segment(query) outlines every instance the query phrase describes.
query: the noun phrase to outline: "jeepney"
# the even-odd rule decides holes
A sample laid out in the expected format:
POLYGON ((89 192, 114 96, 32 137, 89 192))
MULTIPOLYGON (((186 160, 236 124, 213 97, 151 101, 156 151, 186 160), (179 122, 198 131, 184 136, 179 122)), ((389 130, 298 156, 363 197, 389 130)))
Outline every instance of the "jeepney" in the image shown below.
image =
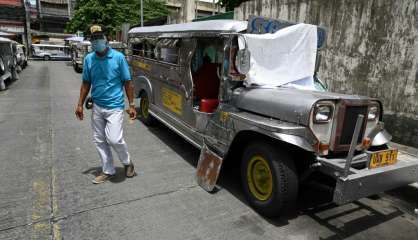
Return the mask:
POLYGON ((124 55, 126 56, 127 54, 127 45, 125 43, 116 41, 109 41, 109 43, 108 43, 111 48, 120 52, 124 55))
MULTIPOLYGON (((92 51, 91 45, 91 41, 84 41, 77 43, 75 47, 72 54, 72 63, 73 67, 76 72, 81 73, 83 66, 84 58, 88 53, 92 51)), ((112 48, 126 55, 127 51, 127 47, 125 43, 114 41, 109 41, 108 45, 112 48)))
POLYGON ((90 52, 91 52, 91 45, 90 41, 81 41, 83 42, 79 42, 73 46, 72 57, 72 63, 74 70, 78 73, 80 73, 81 72, 83 67, 84 57, 85 56, 90 52))
MULTIPOLYGON (((271 87, 248 83, 253 64, 253 55, 272 51, 269 46, 293 46, 301 41, 275 42, 259 42, 262 47, 251 52, 248 39, 257 34, 263 39, 298 24, 283 21, 253 17, 248 21, 216 20, 159 26, 133 28, 129 32, 128 44, 132 54, 130 64, 132 69, 139 119, 148 126, 160 121, 193 145, 201 149, 196 175, 199 185, 208 191, 214 190, 222 163, 229 160, 240 169, 243 191, 250 205, 262 215, 270 217, 279 215, 292 206, 297 198, 299 185, 314 173, 325 174, 335 180, 333 200, 336 204, 343 204, 387 190, 418 181, 418 162, 410 162, 389 145, 392 136, 384 129, 382 119, 383 112, 382 103, 377 99, 361 96, 328 92, 324 83, 319 80, 318 71, 320 51, 316 51, 314 61, 315 66, 311 77, 314 88, 306 89, 296 81, 271 87)), ((325 45, 326 29, 315 26, 317 43, 313 46, 319 50, 325 45)), ((269 67, 274 68, 275 62, 271 61, 269 67)), ((260 69, 269 70, 264 65, 260 69)))
POLYGON ((71 60, 71 57, 69 53, 69 47, 64 45, 46 44, 33 44, 31 45, 32 57, 35 59, 41 59, 45 61, 54 60, 71 60))
POLYGON ((17 61, 15 53, 16 49, 16 44, 12 41, 9 39, 0 37, 0 90, 2 90, 6 89, 6 85, 5 80, 9 80, 13 81, 18 79, 17 66, 17 61))
POLYGON ((27 64, 27 59, 28 61, 27 55, 26 46, 22 44, 18 44, 17 47, 16 55, 17 57, 17 62, 21 69, 22 69, 26 68, 27 64))

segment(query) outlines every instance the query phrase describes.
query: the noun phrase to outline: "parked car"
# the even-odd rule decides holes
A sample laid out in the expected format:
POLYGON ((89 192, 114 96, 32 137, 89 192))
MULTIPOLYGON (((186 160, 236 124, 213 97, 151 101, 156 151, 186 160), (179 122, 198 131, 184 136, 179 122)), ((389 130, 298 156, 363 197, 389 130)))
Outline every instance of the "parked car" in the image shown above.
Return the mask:
MULTIPOLYGON (((271 55, 278 46, 283 47, 286 53, 306 40, 303 36, 298 40, 282 42, 262 32, 279 33, 284 29, 294 29, 295 23, 254 17, 248 21, 216 20, 159 26, 133 28, 129 32, 129 47, 132 53, 130 64, 132 68, 139 119, 148 126, 160 121, 193 145, 201 149, 196 175, 199 185, 209 192, 214 189, 222 163, 228 160, 240 170, 243 191, 250 205, 264 216, 277 216, 293 206, 296 201, 299 185, 314 173, 323 175, 335 180, 333 201, 338 204, 344 204, 360 198, 418 181, 418 163, 407 161, 390 146, 391 135, 384 129, 382 121, 383 108, 380 100, 368 97, 327 92, 325 85, 319 79, 318 67, 320 54, 313 57, 312 73, 304 83, 294 80, 285 84, 269 85, 249 84, 256 70, 261 76, 278 65, 278 59, 271 55), (273 60, 256 68, 254 60, 268 55, 273 60), (260 47, 254 51, 250 50, 250 40, 256 38, 260 47), (306 88, 306 82, 312 83, 306 88)), ((326 30, 315 26, 317 42, 306 42, 311 47, 310 52, 302 51, 301 55, 320 53, 315 49, 324 47, 326 30)), ((295 69, 283 67, 290 77, 299 74, 300 66, 295 69)), ((265 76, 275 81, 283 76, 265 76)), ((286 61, 292 67, 299 62, 286 61)))
POLYGON ((6 80, 8 80, 13 81, 18 79, 17 66, 17 60, 13 50, 13 41, 9 40, 10 39, 0 37, 0 90, 2 90, 6 89, 6 80))
POLYGON ((26 46, 22 44, 18 44, 17 47, 17 62, 19 66, 23 69, 26 68, 27 64, 27 55, 26 46))
POLYGON ((91 53, 91 45, 90 41, 81 41, 83 42, 78 42, 73 48, 72 64, 75 71, 79 73, 82 71, 83 67, 84 58, 90 51, 91 53))
POLYGON ((32 57, 36 59, 42 59, 46 61, 53 60, 71 60, 71 59, 68 46, 61 45, 41 44, 32 44, 32 57))

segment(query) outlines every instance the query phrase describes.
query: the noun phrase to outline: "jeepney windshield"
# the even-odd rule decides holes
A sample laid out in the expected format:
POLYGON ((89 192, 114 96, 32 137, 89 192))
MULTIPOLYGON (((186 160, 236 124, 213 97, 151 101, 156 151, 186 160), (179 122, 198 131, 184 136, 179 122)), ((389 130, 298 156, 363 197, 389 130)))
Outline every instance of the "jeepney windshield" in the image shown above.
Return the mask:
POLYGON ((306 24, 297 24, 283 29, 274 33, 260 34, 243 34, 247 47, 251 54, 250 69, 244 83, 248 86, 252 85, 270 87, 286 86, 309 90, 324 90, 315 79, 315 67, 317 51, 317 26, 306 24))

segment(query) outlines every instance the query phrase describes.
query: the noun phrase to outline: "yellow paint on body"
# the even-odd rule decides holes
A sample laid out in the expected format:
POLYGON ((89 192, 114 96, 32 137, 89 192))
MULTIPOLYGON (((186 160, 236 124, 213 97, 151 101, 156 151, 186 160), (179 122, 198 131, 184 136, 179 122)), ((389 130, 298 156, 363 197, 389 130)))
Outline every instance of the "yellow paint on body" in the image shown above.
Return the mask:
POLYGON ((173 112, 179 115, 182 115, 182 96, 174 91, 171 90, 163 87, 161 93, 162 91, 162 102, 164 106, 173 112))
POLYGON ((151 69, 151 65, 149 64, 147 64, 138 60, 133 60, 132 63, 132 65, 146 71, 150 71, 151 69))
POLYGON ((220 122, 221 122, 225 123, 229 118, 229 112, 225 112, 224 111, 220 112, 220 122))

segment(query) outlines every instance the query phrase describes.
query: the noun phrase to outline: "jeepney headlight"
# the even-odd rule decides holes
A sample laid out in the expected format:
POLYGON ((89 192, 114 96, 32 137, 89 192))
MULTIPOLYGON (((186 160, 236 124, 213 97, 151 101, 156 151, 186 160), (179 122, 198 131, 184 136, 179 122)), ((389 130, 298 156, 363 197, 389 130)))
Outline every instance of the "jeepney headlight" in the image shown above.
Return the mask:
POLYGON ((310 127, 318 141, 317 150, 320 155, 327 155, 329 146, 331 139, 333 124, 335 104, 331 101, 322 101, 317 103, 312 112, 311 110, 310 127))
POLYGON ((368 109, 367 120, 366 128, 364 136, 365 138, 369 136, 369 135, 372 131, 377 125, 379 121, 381 112, 380 105, 378 102, 373 102, 369 107, 368 109))
POLYGON ((332 118, 333 110, 333 106, 331 105, 318 105, 315 107, 314 114, 314 123, 325 123, 329 122, 332 118))
POLYGON ((379 117, 379 109, 378 105, 374 105, 370 107, 369 106, 368 115, 368 121, 372 121, 378 119, 379 117))

